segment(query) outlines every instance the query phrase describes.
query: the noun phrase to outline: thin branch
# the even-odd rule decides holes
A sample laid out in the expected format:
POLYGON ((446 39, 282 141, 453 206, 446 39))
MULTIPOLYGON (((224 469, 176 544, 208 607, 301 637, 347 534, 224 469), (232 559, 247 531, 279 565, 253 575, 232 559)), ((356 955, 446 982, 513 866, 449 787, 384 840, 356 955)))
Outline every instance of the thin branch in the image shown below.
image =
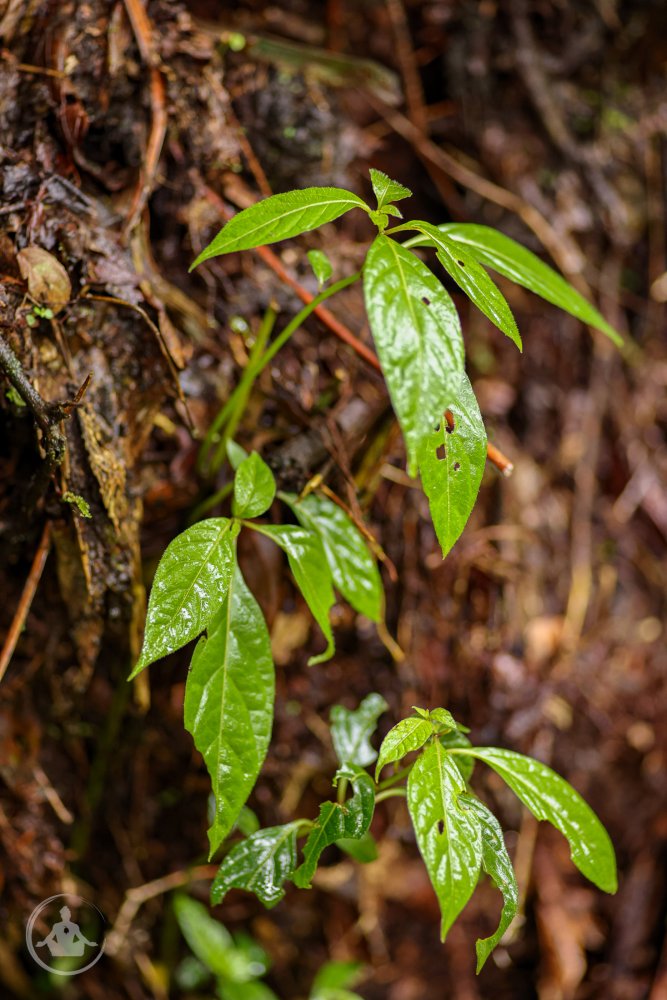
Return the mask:
POLYGON ((0 654, 0 682, 4 676, 23 628, 44 569, 51 542, 51 521, 46 521, 39 544, 16 611, 0 654))

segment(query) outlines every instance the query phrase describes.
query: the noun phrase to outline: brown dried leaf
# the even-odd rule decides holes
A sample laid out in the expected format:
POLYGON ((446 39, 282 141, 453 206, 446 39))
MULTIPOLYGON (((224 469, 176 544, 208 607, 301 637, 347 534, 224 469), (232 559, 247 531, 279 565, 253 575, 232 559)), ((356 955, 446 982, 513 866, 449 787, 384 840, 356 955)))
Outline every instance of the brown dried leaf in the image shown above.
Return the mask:
POLYGON ((52 309, 56 312, 63 308, 69 301, 71 297, 71 283, 67 272, 61 263, 49 252, 38 246, 29 246, 18 252, 17 259, 22 277, 27 281, 29 294, 33 300, 52 309))

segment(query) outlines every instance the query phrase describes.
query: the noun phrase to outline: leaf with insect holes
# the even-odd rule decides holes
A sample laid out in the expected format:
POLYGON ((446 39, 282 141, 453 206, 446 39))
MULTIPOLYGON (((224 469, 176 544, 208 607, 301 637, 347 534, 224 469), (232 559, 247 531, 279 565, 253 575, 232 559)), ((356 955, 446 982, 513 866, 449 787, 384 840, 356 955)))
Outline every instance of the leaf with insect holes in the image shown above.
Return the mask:
POLYGON ((270 507, 276 492, 276 486, 273 474, 268 466, 261 458, 257 452, 253 452, 239 464, 234 480, 234 490, 233 511, 234 515, 243 518, 253 518, 261 515, 270 507))
POLYGON ((328 257, 323 251, 316 249, 312 249, 307 252, 307 257, 317 280, 320 288, 332 277, 333 269, 331 262, 328 257))
POLYGON ((437 425, 446 406, 446 381, 451 371, 463 371, 464 349, 459 318, 450 296, 426 265, 412 253, 390 238, 381 235, 376 238, 365 259, 363 280, 366 307, 373 336, 393 405, 406 442, 409 468, 412 475, 416 474, 418 449, 423 438, 437 425))
POLYGON ((211 904, 215 905, 221 902, 228 891, 234 887, 254 893, 267 908, 275 906, 285 894, 283 884, 292 876, 297 864, 297 835, 303 824, 301 820, 280 826, 261 829, 233 847, 224 859, 214 879, 211 889, 211 904))
POLYGON ((375 772, 375 778, 376 782, 382 770, 386 765, 400 760, 410 752, 420 749, 434 733, 434 728, 428 717, 428 712, 425 717, 417 715, 402 720, 388 732, 381 745, 375 772))
POLYGON ((334 643, 329 614, 335 600, 332 583, 332 578, 321 541, 314 532, 295 526, 256 525, 256 530, 270 538, 286 552, 289 564, 295 580, 312 614, 323 633, 327 642, 327 646, 324 652, 310 658, 308 664, 313 665, 331 658, 334 652, 334 643))
POLYGON ((486 271, 462 245, 446 235, 437 227, 425 222, 410 222, 410 227, 419 230, 435 248, 440 263, 478 309, 522 350, 522 343, 515 319, 505 298, 486 271))
POLYGON ((485 429, 475 395, 465 372, 451 372, 446 375, 442 388, 443 408, 436 429, 432 429, 420 439, 417 452, 418 465, 423 488, 427 496, 434 527, 444 559, 460 536, 474 507, 485 467, 487 444, 485 429), (443 414, 446 410, 451 416, 451 421, 443 414))
POLYGON ((602 332, 618 345, 624 342, 618 333, 589 302, 572 287, 565 279, 533 253, 509 237, 487 226, 465 223, 448 223, 437 227, 447 236, 464 247, 478 261, 602 332))
POLYGON ((394 207, 387 203, 395 201, 403 200, 412 196, 412 191, 406 187, 390 178, 384 172, 370 167, 370 173, 371 181, 374 193, 377 199, 378 210, 387 211, 387 207, 394 207))
POLYGON ((498 821, 485 804, 472 795, 460 796, 460 801, 470 808, 476 815, 481 828, 482 867, 503 895, 503 906, 499 924, 496 930, 490 937, 478 940, 476 944, 477 958, 477 974, 481 971, 487 959, 501 939, 518 911, 518 887, 512 863, 506 847, 502 830, 498 821))
POLYGON ((496 771, 539 821, 549 821, 568 839, 573 863, 587 878, 602 890, 614 894, 617 889, 616 861, 613 847, 607 832, 594 812, 570 784, 546 765, 534 759, 509 750, 490 747, 474 747, 464 753, 487 763, 496 771))
POLYGON ((480 823, 475 812, 461 802, 460 797, 466 790, 460 771, 439 741, 435 739, 420 755, 410 771, 407 789, 407 801, 419 848, 440 905, 441 915, 441 940, 445 940, 448 931, 470 898, 476 886, 482 859, 480 823))
POLYGON ((130 680, 155 661, 179 649, 204 631, 224 602, 232 575, 235 559, 235 541, 239 528, 228 518, 210 518, 193 525, 175 538, 168 546, 159 562, 152 585, 147 612, 144 639, 140 658, 130 676, 130 680))
POLYGON ((222 607, 195 649, 186 685, 184 712, 185 727, 193 736, 196 747, 201 752, 210 775, 215 803, 215 814, 209 831, 210 855, 213 855, 232 828, 255 783, 268 749, 272 727, 275 679, 269 634, 260 608, 248 588, 237 565, 222 607))
POLYGON ((376 760, 378 753, 371 745, 370 738, 376 730, 379 717, 388 709, 388 704, 382 696, 376 693, 372 693, 365 697, 356 710, 349 710, 341 705, 333 706, 330 714, 332 742, 340 764, 350 763, 362 767, 367 767, 376 760))
POLYGON ((367 833, 373 816, 375 800, 375 792, 372 779, 363 769, 347 764, 337 771, 333 785, 337 785, 339 780, 344 779, 351 783, 354 793, 352 797, 343 803, 335 802, 326 802, 320 808, 319 816, 312 829, 303 850, 304 861, 293 875, 293 882, 300 888, 309 888, 323 850, 342 838, 359 839, 367 833))
POLYGON ((294 495, 281 494, 281 498, 289 505, 303 526, 313 531, 320 537, 336 588, 355 610, 377 622, 381 621, 383 596, 382 584, 377 565, 369 550, 364 537, 344 511, 327 497, 312 493, 300 499, 294 495))
POLYGON ((370 211, 363 201, 356 195, 343 189, 331 187, 313 187, 279 194, 266 198, 236 214, 199 255, 191 266, 190 271, 206 260, 216 256, 266 245, 294 237, 334 220, 354 208, 370 211))

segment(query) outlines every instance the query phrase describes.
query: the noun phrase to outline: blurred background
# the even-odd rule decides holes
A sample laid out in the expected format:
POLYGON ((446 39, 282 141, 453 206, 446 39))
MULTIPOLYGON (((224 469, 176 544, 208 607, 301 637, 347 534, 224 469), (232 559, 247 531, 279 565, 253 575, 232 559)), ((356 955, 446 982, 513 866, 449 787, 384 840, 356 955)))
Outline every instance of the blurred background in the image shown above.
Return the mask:
MULTIPOLYGON (((336 766, 326 724, 332 704, 352 706, 379 690, 390 704, 381 735, 414 705, 445 706, 470 727, 474 743, 511 747, 552 764, 588 799, 612 834, 621 872, 618 896, 607 898, 578 876, 561 835, 532 821, 489 772, 475 786, 501 817, 521 889, 522 915, 478 978, 473 943, 496 926, 501 900, 485 881, 441 946, 437 905, 400 799, 382 803, 374 821, 380 857, 364 867, 331 848, 311 892, 292 890, 273 912, 237 891, 214 911, 257 976, 283 1000, 306 996, 325 962, 361 962, 356 989, 367 1000, 666 1000, 667 715, 665 620, 667 512, 667 343, 666 339, 667 9, 660 0, 286 0, 282 3, 142 0, 7 0, 0 4, 0 331, 45 399, 68 399, 92 372, 83 407, 66 423, 69 489, 90 501, 91 521, 57 503, 35 443, 34 419, 4 382, 0 402, 0 635, 7 637, 30 572, 37 588, 0 690, 1 993, 9 998, 208 998, 215 989, 179 927, 173 892, 205 903, 214 867, 206 864, 208 778, 181 720, 188 651, 157 664, 133 686, 124 682, 140 642, 145 591, 162 550, 229 473, 204 483, 195 470, 198 442, 236 382, 266 308, 275 302, 282 327, 300 307, 290 280, 315 293, 304 249, 325 248, 339 277, 359 267, 371 231, 359 212, 264 256, 251 253, 219 258, 189 277, 187 266, 228 217, 264 194, 315 184, 340 184, 368 196, 370 165, 412 188, 411 214, 436 223, 452 219, 494 225, 558 267, 625 336, 622 350, 521 289, 501 281, 524 338, 522 355, 458 294, 471 377, 491 440, 515 466, 509 478, 488 467, 472 521, 444 564, 440 557, 424 497, 405 475, 405 455, 380 376, 314 317, 261 377, 236 436, 269 459, 283 488, 299 488, 318 470, 339 495, 356 503, 397 569, 397 581, 385 574, 388 628, 406 655, 397 661, 371 626, 342 604, 334 609, 338 652, 332 662, 307 670, 306 658, 321 641, 276 551, 249 539, 241 550, 243 569, 269 620, 278 672, 277 714, 271 751, 249 806, 265 826, 316 813, 336 766), (108 920, 107 955, 88 973, 67 980, 39 971, 25 951, 25 922, 38 902, 63 891, 92 900, 108 920), (48 315, 34 311, 17 253, 33 243, 53 254, 67 271, 48 315)), ((358 286, 330 305, 338 320, 370 344, 358 286)), ((230 980, 227 997, 262 999, 261 986, 252 993, 230 980)))

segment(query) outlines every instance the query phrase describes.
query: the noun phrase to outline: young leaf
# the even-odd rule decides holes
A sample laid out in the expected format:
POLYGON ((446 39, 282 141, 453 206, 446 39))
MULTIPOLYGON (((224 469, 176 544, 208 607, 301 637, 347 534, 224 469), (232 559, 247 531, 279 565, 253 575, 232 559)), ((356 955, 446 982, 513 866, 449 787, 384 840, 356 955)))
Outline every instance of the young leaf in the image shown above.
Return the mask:
POLYGON ((191 266, 190 271, 206 260, 227 253, 250 249, 294 237, 332 221, 356 207, 368 212, 368 208, 358 196, 343 189, 327 187, 313 187, 275 195, 264 199, 236 214, 199 255, 191 266))
POLYGON ((233 826, 255 783, 268 749, 272 725, 275 680, 269 635, 261 610, 248 588, 237 565, 222 608, 195 649, 186 685, 184 712, 185 726, 193 736, 196 747, 201 752, 210 775, 216 805, 214 819, 209 831, 210 855, 214 854, 233 826))
POLYGON ((459 318, 451 298, 433 274, 420 259, 390 238, 381 235, 376 238, 366 257, 363 278, 366 307, 373 336, 394 408, 406 441, 410 474, 416 474, 418 448, 423 438, 437 424, 446 408, 446 380, 451 371, 463 371, 464 351, 459 318))
POLYGON ((339 704, 333 707, 330 714, 332 739, 335 751, 341 766, 349 763, 365 768, 375 761, 378 755, 369 740, 375 731, 378 719, 389 707, 383 697, 376 693, 370 693, 360 704, 356 710, 349 710, 339 704))
POLYGON ((281 498, 287 502, 303 526, 318 534, 322 542, 335 587, 356 611, 377 622, 382 619, 382 583, 376 562, 369 551, 365 539, 347 515, 337 504, 325 497, 312 493, 299 500, 295 495, 281 494, 281 498))
POLYGON ((274 477, 270 469, 262 459, 257 452, 252 452, 237 468, 234 480, 234 495, 233 512, 236 516, 244 518, 253 518, 261 515, 269 508, 275 496, 276 486, 274 477))
POLYGON ((433 734, 434 728, 428 718, 413 716, 401 721, 389 731, 382 743, 380 750, 375 772, 376 782, 382 769, 388 764, 400 760, 409 752, 420 749, 433 734))
POLYGON ((441 412, 437 430, 430 429, 420 440, 417 449, 417 458, 422 485, 428 499, 433 524, 444 558, 459 538, 474 507, 485 467, 487 444, 485 429, 475 395, 465 372, 448 372, 443 382, 444 409, 449 411, 453 420, 453 427, 441 412))
POLYGON ((374 168, 370 168, 370 173, 371 181, 374 193, 377 199, 378 210, 383 210, 386 203, 402 200, 412 196, 412 192, 406 187, 388 177, 385 173, 374 168))
POLYGON ((358 979, 362 967, 361 963, 353 962, 327 962, 318 972, 312 984, 310 1000, 361 1000, 356 993, 351 993, 348 988, 354 985, 358 979))
POLYGON ((335 601, 331 575, 321 542, 316 534, 303 528, 292 526, 257 525, 256 529, 274 540, 287 554, 290 567, 296 582, 312 614, 327 640, 327 647, 324 652, 309 659, 308 664, 313 665, 329 659, 334 654, 334 641, 328 614, 335 601))
POLYGON ((409 224, 428 237, 429 241, 436 249, 438 258, 445 269, 478 309, 522 350, 522 343, 515 319, 505 298, 485 270, 461 244, 444 235, 438 227, 420 221, 409 224))
POLYGON ((217 995, 220 1000, 280 1000, 277 996, 266 984, 259 980, 254 979, 242 982, 227 980, 220 980, 217 985, 217 995))
POLYGON ((450 712, 443 708, 438 708, 429 712, 429 718, 436 728, 439 733, 443 731, 450 730, 457 731, 462 728, 456 721, 450 712))
POLYGON ((477 974, 481 971, 488 957, 504 935, 518 910, 518 887, 512 863, 507 850, 501 827, 496 818, 486 805, 473 795, 460 796, 462 801, 477 815, 481 830, 482 856, 482 867, 503 895, 503 906, 499 924, 494 934, 485 939, 478 939, 476 944, 477 958, 477 974))
POLYGON ((297 864, 297 835, 303 821, 295 821, 282 826, 262 829, 235 846, 224 859, 216 875, 211 888, 211 905, 219 904, 231 888, 239 888, 254 893, 267 908, 275 906, 284 895, 283 883, 292 876, 297 864))
POLYGON ((193 525, 175 538, 168 546, 158 564, 149 599, 143 645, 140 658, 130 676, 130 680, 156 660, 180 648, 203 632, 221 606, 227 593, 234 566, 234 541, 239 528, 226 518, 211 518, 193 525))
POLYGON ((368 832, 358 839, 348 838, 343 838, 336 841, 336 846, 346 853, 356 861, 362 864, 368 864, 378 859, 379 855, 377 842, 371 833, 368 832))
POLYGON ((546 765, 534 759, 506 749, 483 747, 474 747, 464 753, 484 761, 498 773, 538 820, 551 822, 569 841, 572 861, 585 876, 603 891, 615 893, 617 889, 616 859, 610 838, 598 817, 571 785, 546 765))
MULTIPOLYGON (((466 748, 471 746, 470 740, 460 731, 450 731, 439 735, 439 739, 442 746, 446 749, 453 749, 466 748)), ((452 757, 459 769, 466 784, 470 782, 474 770, 475 764, 474 758, 461 755, 457 755, 452 757)))
POLYGON ((466 790, 460 771, 439 742, 435 740, 420 755, 412 768, 408 779, 407 794, 408 807, 416 834, 417 842, 439 902, 441 913, 441 940, 444 940, 451 926, 468 901, 475 888, 482 860, 481 833, 476 813, 461 803, 459 797, 466 790))
POLYGON ((588 301, 584 298, 562 277, 533 253, 509 237, 488 226, 465 223, 449 223, 438 227, 443 232, 458 243, 464 244, 475 259, 579 319, 599 330, 621 347, 623 340, 617 332, 588 301))
POLYGON ((336 773, 334 785, 342 778, 351 782, 354 792, 353 796, 343 804, 336 802, 325 802, 320 808, 319 817, 312 829, 303 850, 304 861, 293 875, 293 882, 300 888, 310 888, 321 853, 328 846, 343 838, 359 839, 365 835, 370 825, 373 815, 375 799, 375 793, 372 779, 364 770, 347 764, 336 773))
POLYGON ((175 915, 182 933, 194 955, 216 976, 232 980, 250 979, 251 967, 247 957, 242 950, 238 949, 226 928, 212 916, 204 905, 184 894, 179 893, 175 896, 173 904, 175 915))
POLYGON ((234 440, 227 440, 226 445, 227 456, 233 470, 237 470, 241 464, 248 456, 248 452, 234 440))
POLYGON ((323 251, 316 249, 312 249, 307 252, 307 257, 309 261, 320 288, 330 279, 333 273, 333 267, 328 257, 323 251))

